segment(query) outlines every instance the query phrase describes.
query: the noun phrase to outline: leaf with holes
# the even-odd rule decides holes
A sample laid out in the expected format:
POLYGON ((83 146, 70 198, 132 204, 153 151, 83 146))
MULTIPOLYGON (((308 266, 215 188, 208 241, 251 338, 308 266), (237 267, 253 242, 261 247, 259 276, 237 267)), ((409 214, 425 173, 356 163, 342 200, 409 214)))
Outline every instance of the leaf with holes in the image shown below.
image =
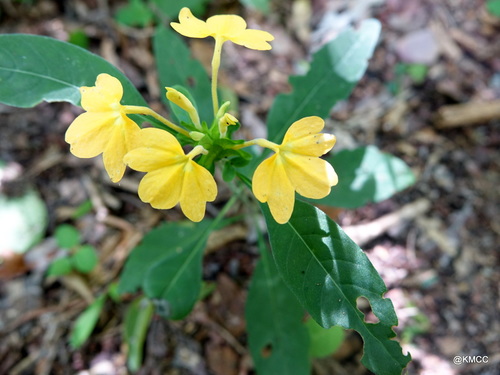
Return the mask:
POLYGON ((285 374, 306 375, 310 373, 309 360, 307 354, 308 340, 308 334, 302 322, 303 308, 278 274, 274 261, 270 256, 265 248, 261 253, 261 258, 253 274, 245 309, 245 316, 247 323, 249 346, 258 374, 265 375, 285 374))
POLYGON ((124 96, 122 102, 129 105, 146 105, 145 101, 129 80, 115 67, 102 58, 87 51, 75 45, 44 36, 16 34, 0 35, 0 102, 12 106, 27 108, 32 107, 43 101, 52 102, 65 101, 79 106, 80 98, 79 87, 84 86, 94 86, 97 76, 101 73, 107 73, 119 79, 124 87, 124 96))
POLYGON ((279 271, 284 280, 310 314, 322 327, 326 328, 336 325, 359 332, 364 341, 364 355, 362 361, 366 367, 377 374, 401 374, 411 357, 403 355, 401 347, 398 342, 394 341, 395 334, 392 327, 397 325, 398 321, 391 301, 382 297, 387 290, 381 278, 365 254, 342 230, 339 226, 320 210, 304 202, 296 201, 294 211, 288 224, 277 224, 272 217, 266 205, 262 205, 267 224, 274 257, 279 271), (373 312, 380 321, 376 324, 365 322, 363 313, 357 308, 357 298, 363 296, 370 302, 373 312))

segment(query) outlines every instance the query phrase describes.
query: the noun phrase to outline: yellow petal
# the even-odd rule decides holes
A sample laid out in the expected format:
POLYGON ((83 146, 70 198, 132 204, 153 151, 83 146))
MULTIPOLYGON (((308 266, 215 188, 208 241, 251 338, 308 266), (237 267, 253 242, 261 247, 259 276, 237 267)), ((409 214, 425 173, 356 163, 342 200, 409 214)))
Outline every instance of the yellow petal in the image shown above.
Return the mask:
POLYGON ((282 143, 283 144, 287 143, 293 140, 297 139, 313 134, 319 133, 324 127, 324 120, 317 116, 309 116, 301 119, 293 123, 289 128, 286 133, 282 143))
POLYGON ((160 129, 156 128, 145 128, 140 131, 134 143, 135 147, 143 147, 160 150, 166 152, 170 154, 180 155, 184 155, 184 152, 180 144, 176 138, 170 133, 165 130, 160 129))
POLYGON ((286 153, 282 153, 286 173, 296 191, 301 195, 308 198, 315 199, 323 198, 329 194, 332 186, 336 185, 338 181, 337 176, 332 166, 327 162, 317 157, 304 156, 286 153))
POLYGON ((153 128, 146 128, 139 131, 133 142, 133 149, 125 155, 124 162, 137 171, 148 172, 162 168, 173 164, 185 162, 188 159, 176 138, 171 134, 164 130, 153 128))
POLYGON ((281 146, 281 150, 288 151, 299 154, 318 157, 323 155, 332 149, 336 142, 336 138, 333 134, 320 133, 316 133, 318 134, 313 134, 291 140, 285 144, 281 146))
POLYGON ((81 105, 86 111, 93 112, 99 112, 113 110, 113 104, 118 105, 123 95, 123 88, 120 81, 116 78, 104 73, 97 76, 96 86, 92 87, 80 87, 81 97, 81 105))
POLYGON ((76 156, 82 158, 89 158, 94 157, 103 152, 110 137, 112 132, 112 127, 117 115, 113 112, 97 113, 87 112, 80 115, 75 119, 66 132, 65 139, 71 146, 71 152, 76 156))
POLYGON ((225 40, 230 40, 238 35, 243 32, 246 28, 246 24, 245 20, 241 17, 236 15, 216 15, 208 18, 206 24, 210 31, 210 35, 215 37, 217 36, 221 37, 225 40))
POLYGON ((181 195, 183 184, 183 163, 173 165, 147 173, 140 182, 138 193, 141 200, 150 203, 152 207, 160 209, 169 209, 175 206, 179 201, 181 195))
POLYGON ((188 8, 185 7, 181 9, 179 16, 179 23, 171 22, 170 24, 172 28, 180 34, 187 37, 198 38, 203 38, 207 37, 211 35, 210 29, 204 21, 200 20, 194 16, 188 8))
POLYGON ((198 222, 202 220, 205 214, 206 203, 215 200, 217 193, 217 187, 214 179, 210 172, 190 159, 189 164, 185 168, 185 173, 183 187, 180 199, 180 205, 184 215, 194 222, 198 222))
POLYGON ((188 158, 186 156, 173 153, 168 153, 163 150, 147 147, 138 147, 127 153, 124 158, 124 162, 133 169, 142 172, 148 172, 160 169, 171 165, 179 163, 188 158))
POLYGON ((295 199, 294 189, 286 174, 280 154, 276 154, 267 159, 258 166, 254 174, 252 181, 252 189, 254 194, 259 201, 263 203, 267 202, 273 217, 278 223, 282 224, 287 222, 292 215, 295 199))
POLYGON ((124 174, 126 166, 123 160, 124 156, 127 152, 127 147, 124 138, 122 129, 116 126, 111 134, 111 136, 108 140, 107 144, 103 153, 103 158, 104 166, 112 182, 116 182, 120 181, 124 174))
POLYGON ((273 47, 267 42, 274 40, 274 37, 269 33, 265 31, 251 29, 247 29, 238 34, 233 36, 229 39, 233 42, 251 49, 258 50, 269 50, 273 47))

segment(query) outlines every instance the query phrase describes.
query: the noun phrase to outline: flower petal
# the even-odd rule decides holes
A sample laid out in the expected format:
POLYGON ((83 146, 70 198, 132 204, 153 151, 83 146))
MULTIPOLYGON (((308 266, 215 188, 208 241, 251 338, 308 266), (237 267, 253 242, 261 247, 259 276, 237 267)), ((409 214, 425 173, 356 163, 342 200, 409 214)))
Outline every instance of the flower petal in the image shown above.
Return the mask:
POLYGON ((123 115, 120 119, 110 126, 112 130, 107 140, 107 143, 103 152, 103 158, 104 166, 111 180, 114 182, 120 181, 124 174, 126 167, 124 160, 124 157, 131 148, 132 140, 140 131, 140 129, 135 122, 123 115))
POLYGON ((192 13, 189 8, 183 7, 179 14, 179 23, 173 22, 170 23, 171 27, 180 34, 187 37, 196 38, 203 38, 207 37, 211 35, 211 31, 206 22, 203 21, 195 17, 192 13))
POLYGON ((139 196, 142 201, 150 203, 152 207, 160 209, 169 209, 175 206, 179 201, 183 186, 183 164, 180 163, 147 173, 140 182, 138 192, 139 196))
POLYGON ((112 182, 116 182, 120 181, 124 174, 126 167, 126 165, 123 160, 125 155, 128 151, 124 138, 124 132, 121 126, 114 127, 103 152, 103 158, 104 166, 112 182))
POLYGON ((241 33, 246 29, 246 24, 245 20, 241 17, 236 15, 216 15, 207 19, 206 24, 210 31, 210 35, 214 36, 220 36, 226 40, 230 40, 241 33))
POLYGON ((123 94, 123 88, 120 81, 116 78, 109 75, 110 74, 102 73, 104 74, 99 74, 96 80, 96 85, 93 87, 80 87, 81 97, 81 105, 86 111, 93 112, 100 112, 112 110, 112 104, 119 104, 123 94))
POLYGON ((80 158, 89 158, 94 157, 103 152, 105 148, 112 131, 112 126, 116 119, 116 114, 112 112, 97 113, 87 112, 81 114, 75 119, 66 132, 65 137, 66 142, 71 145, 71 153, 80 158))
POLYGON ((124 162, 137 171, 148 172, 163 168, 173 164, 184 163, 188 159, 176 138, 171 134, 166 131, 154 128, 147 128, 139 131, 133 144, 134 149, 127 153, 124 158, 124 162))
POLYGON ((208 170, 191 160, 187 166, 186 164, 183 187, 180 199, 180 205, 184 215, 194 222, 198 222, 202 220, 205 214, 206 202, 210 202, 215 200, 217 193, 217 186, 215 180, 208 170))
POLYGON ((288 153, 282 153, 284 161, 285 171, 295 190, 302 196, 313 199, 318 199, 323 198, 329 194, 332 186, 336 185, 338 181, 338 177, 333 168, 327 161, 316 157, 305 156, 288 153))
POLYGON ((180 144, 176 138, 170 133, 168 131, 156 128, 146 128, 141 130, 134 142, 135 147, 145 147, 153 149, 157 149, 170 154, 183 155, 185 154, 180 144))
POLYGON ((282 150, 304 155, 317 157, 321 156, 325 154, 332 149, 336 142, 336 138, 333 134, 320 133, 304 136, 304 137, 291 140, 285 144, 280 147, 282 150))
POLYGON ((273 217, 278 223, 283 224, 287 222, 292 215, 295 199, 294 189, 285 171, 282 158, 279 154, 275 154, 260 164, 257 168, 253 176, 252 183, 252 189, 254 194, 259 201, 263 203, 267 202, 273 217))
POLYGON ((285 135, 282 144, 284 144, 296 139, 298 139, 312 134, 319 133, 324 127, 324 120, 317 116, 310 116, 301 119, 295 122, 290 126, 285 135))
POLYGON ((274 40, 274 37, 269 33, 265 31, 251 29, 247 29, 236 35, 228 38, 233 42, 251 49, 258 50, 269 50, 273 47, 267 42, 274 40))

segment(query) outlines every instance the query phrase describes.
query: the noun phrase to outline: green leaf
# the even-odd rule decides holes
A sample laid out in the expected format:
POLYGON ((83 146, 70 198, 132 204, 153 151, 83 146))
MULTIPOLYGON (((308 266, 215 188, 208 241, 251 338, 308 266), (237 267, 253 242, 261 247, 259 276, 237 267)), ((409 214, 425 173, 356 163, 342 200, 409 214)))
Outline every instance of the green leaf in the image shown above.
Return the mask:
POLYGON ((73 219, 77 219, 82 217, 83 216, 84 216, 92 211, 93 207, 92 201, 89 199, 80 204, 78 207, 77 206, 71 216, 73 219))
POLYGON ((71 260, 67 257, 60 257, 62 258, 55 259, 50 265, 47 271, 46 275, 49 276, 61 276, 69 274, 73 269, 71 260))
POLYGON ((375 145, 348 150, 343 150, 326 159, 334 166, 340 180, 328 196, 314 202, 326 205, 348 208, 357 208, 371 202, 379 202, 388 198, 412 185, 415 181, 414 174, 404 161, 392 155, 381 152, 375 145))
MULTIPOLYGON (((210 92, 211 92, 210 80, 206 72, 200 62, 192 58, 189 49, 179 36, 174 32, 169 29, 163 27, 159 27, 156 32, 153 39, 153 47, 156 60, 160 83, 161 88, 179 85, 188 89, 198 110, 201 121, 205 121, 210 124, 213 118, 213 112, 210 92)), ((164 103, 168 106, 168 101, 164 90, 161 96, 164 103)))
POLYGON ((75 252, 71 258, 74 268, 79 271, 83 273, 88 273, 92 271, 97 264, 98 260, 98 256, 96 251, 94 247, 90 245, 83 245, 75 252))
POLYGON ((289 222, 282 225, 275 222, 266 205, 262 205, 266 220, 274 256, 278 270, 286 283, 313 318, 324 328, 336 325, 359 332, 364 341, 364 355, 361 361, 368 369, 379 375, 399 375, 410 360, 410 355, 404 356, 398 342, 393 340, 395 334, 392 328, 398 321, 391 301, 382 297, 387 290, 381 278, 364 253, 342 230, 339 226, 320 210, 304 202, 296 201, 294 211, 289 222), (373 312, 380 321, 376 324, 365 322, 363 313, 357 308, 356 299, 361 296, 365 297, 370 302, 373 312))
POLYGON ((194 15, 200 15, 205 12, 206 5, 209 0, 185 0, 181 1, 163 0, 152 0, 152 3, 156 5, 157 8, 171 19, 175 19, 176 20, 180 11, 184 7, 188 7, 192 11, 194 15))
POLYGON ((92 304, 87 307, 84 311, 77 319, 72 330, 69 340, 70 341, 70 345, 73 349, 77 349, 81 347, 89 337, 94 329, 97 323, 105 302, 106 298, 106 294, 103 294, 96 299, 92 304))
POLYGON ((186 222, 182 223, 171 222, 160 226, 149 232, 144 238, 140 245, 133 250, 127 261, 120 279, 119 289, 120 293, 133 292, 140 286, 149 298, 164 300, 166 307, 165 315, 172 319, 181 319, 189 313, 200 295, 202 279, 202 257, 207 238, 211 230, 211 221, 206 219, 199 223, 186 222))
POLYGON ((128 308, 125 316, 124 325, 124 336, 127 347, 127 363, 130 371, 134 373, 139 370, 142 364, 143 356, 143 349, 144 343, 154 311, 154 306, 151 301, 144 297, 138 297, 128 308))
MULTIPOLYGON (((13 251, 17 253, 24 253, 37 243, 42 239, 46 229, 48 218, 47 209, 44 202, 36 191, 30 189, 23 194, 17 197, 12 197, 4 195, 0 193, 0 255, 5 251, 13 251)), ((2 85, 0 83, 0 91, 2 85)))
POLYGON ((89 38, 83 29, 75 29, 69 33, 68 42, 70 43, 78 46, 85 49, 88 49, 90 43, 89 38))
POLYGON ((334 326, 327 329, 321 327, 313 318, 306 321, 305 325, 309 333, 310 340, 309 355, 312 358, 319 358, 328 356, 334 353, 341 345, 344 339, 344 330, 338 326, 334 326))
POLYGON ((270 7, 269 6, 270 0, 240 0, 241 3, 248 7, 256 9, 260 11, 266 15, 269 11, 270 7))
POLYGON ((124 96, 122 103, 130 105, 146 105, 145 101, 129 80, 115 67, 100 57, 72 44, 43 36, 16 34, 0 35, 0 102, 11 106, 22 107, 32 107, 43 101, 51 102, 64 101, 79 105, 80 99, 79 87, 84 86, 94 86, 97 76, 101 73, 107 73, 119 79, 124 87, 124 96))
POLYGON ((128 4, 120 8, 115 15, 115 18, 118 22, 127 26, 134 26, 143 27, 147 26, 151 24, 154 18, 154 14, 144 2, 140 0, 129 0, 128 4))
POLYGON ((247 322, 248 344, 258 374, 262 375, 289 374, 298 375, 311 373, 307 350, 309 338, 306 330, 302 322, 303 308, 278 274, 274 261, 268 253, 267 249, 261 252, 261 257, 252 277, 245 309, 245 318, 247 322))
POLYGON ((118 292, 118 282, 112 282, 108 287, 108 288, 107 292, 109 297, 116 303, 122 302, 121 301, 121 297, 119 293, 118 292))
POLYGON ((57 243, 59 247, 68 249, 74 247, 80 243, 80 234, 78 230, 73 226, 68 224, 64 224, 57 227, 55 231, 55 238, 57 243))
POLYGON ((408 64, 406 69, 407 73, 415 84, 420 84, 424 82, 427 75, 428 69, 427 65, 421 64, 408 64))
POLYGON ((497 17, 500 17, 500 0, 488 0, 486 3, 486 9, 493 15, 497 17))
POLYGON ((347 98, 354 87, 365 71, 378 39, 381 27, 378 21, 371 19, 363 22, 357 31, 349 29, 341 34, 314 54, 309 72, 304 76, 292 76, 289 80, 294 92, 287 94, 280 94, 274 102, 267 119, 268 137, 270 141, 280 143, 288 127, 294 122, 306 116, 319 116, 323 118, 327 117, 332 107, 340 100, 347 98))

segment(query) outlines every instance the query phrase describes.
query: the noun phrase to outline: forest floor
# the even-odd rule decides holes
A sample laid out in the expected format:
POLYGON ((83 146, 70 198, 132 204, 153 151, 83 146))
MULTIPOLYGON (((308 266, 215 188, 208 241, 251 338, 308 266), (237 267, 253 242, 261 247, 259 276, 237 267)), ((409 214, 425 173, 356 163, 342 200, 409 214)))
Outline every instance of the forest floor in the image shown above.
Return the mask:
MULTIPOLYGON (((402 0, 379 0, 361 1, 317 0, 298 2, 307 7, 295 12, 291 2, 274 1, 272 15, 263 15, 242 7, 233 1, 212 1, 206 14, 235 13, 243 15, 251 25, 270 31, 276 38, 271 52, 263 53, 228 44, 223 61, 222 85, 232 88, 241 101, 238 115, 256 137, 264 131, 265 116, 276 94, 288 90, 288 75, 301 73, 312 51, 347 26, 374 16, 383 23, 382 37, 365 75, 350 97, 335 107, 326 125, 338 138, 336 149, 372 144, 403 159, 417 175, 416 184, 386 201, 354 210, 329 211, 344 228, 356 228, 355 237, 385 281, 399 319, 398 338, 413 357, 407 374, 432 375, 474 374, 493 375, 500 374, 500 224, 495 218, 500 216, 500 113, 500 20, 490 15, 481 0, 408 1, 402 0), (453 365, 456 355, 488 356, 487 363, 453 365)), ((129 173, 120 185, 109 183, 99 159, 75 159, 64 141, 65 130, 81 109, 64 103, 42 104, 31 110, 0 106, 0 157, 19 177, 15 189, 32 186, 41 194, 50 214, 45 239, 24 257, 5 258, 0 268, 0 374, 127 374, 121 334, 124 310, 122 305, 109 303, 88 343, 78 350, 70 350, 66 342, 73 322, 86 306, 88 298, 116 280, 127 255, 139 242, 146 232, 163 221, 182 218, 177 210, 155 211, 135 195, 139 176, 129 173), (46 280, 43 271, 55 252, 54 229, 65 221, 77 226, 85 241, 99 250, 100 265, 89 278, 46 280), (72 218, 76 208, 90 198, 94 210, 77 219, 72 218)), ((206 280, 217 280, 215 290, 182 322, 170 322, 156 316, 147 337, 141 374, 194 374, 241 375, 254 373, 246 345, 244 304, 257 253, 247 228, 236 225, 211 243, 203 265, 206 280)), ((31 33, 66 40, 71 30, 82 29, 90 38, 90 49, 118 66, 134 83, 152 107, 162 111, 150 43, 153 27, 138 29, 119 26, 112 17, 123 2, 90 0, 59 1, 41 0, 29 5, 0 0, 0 33, 31 33)), ((313 374, 370 374, 360 363, 363 343, 357 334, 350 332, 338 353, 313 363, 313 374)), ((209 65, 211 42, 193 41, 193 52, 209 65)))

